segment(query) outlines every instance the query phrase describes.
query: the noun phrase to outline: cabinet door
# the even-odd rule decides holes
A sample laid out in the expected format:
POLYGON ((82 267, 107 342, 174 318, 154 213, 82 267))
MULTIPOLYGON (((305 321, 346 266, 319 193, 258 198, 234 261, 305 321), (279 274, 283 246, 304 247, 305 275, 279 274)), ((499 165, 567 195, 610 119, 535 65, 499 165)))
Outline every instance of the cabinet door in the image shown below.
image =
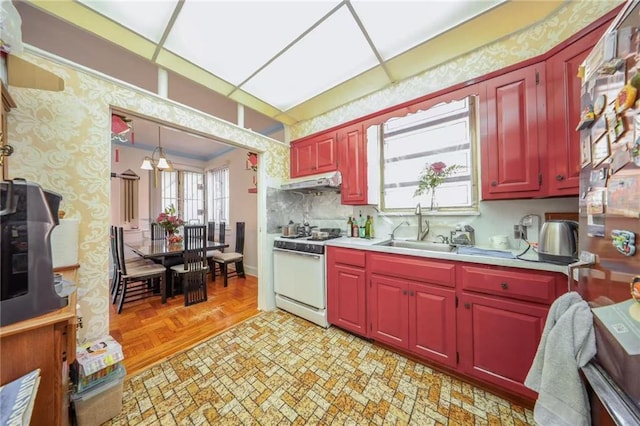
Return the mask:
POLYGON ((332 135, 318 138, 315 142, 315 156, 314 173, 321 173, 337 170, 337 139, 335 134, 330 134, 332 135))
POLYGON ((291 143, 290 156, 290 177, 294 178, 337 170, 337 139, 335 131, 291 143))
POLYGON ((356 128, 347 130, 340 139, 340 167, 342 175, 342 181, 341 198, 342 204, 366 204, 367 200, 366 163, 366 138, 362 126, 357 126, 356 128))
POLYGON ((525 387, 523 383, 531 365, 541 337, 548 309, 543 306, 470 294, 463 292, 459 299, 458 316, 460 366, 463 372, 528 397, 535 398, 536 393, 525 387))
POLYGON ((353 332, 363 336, 367 336, 366 323, 366 288, 365 273, 364 269, 352 266, 334 263, 333 265, 328 264, 328 281, 327 285, 328 299, 327 310, 329 323, 353 332))
POLYGON ((547 127, 547 157, 549 162, 548 195, 553 196, 578 195, 579 183, 580 165, 580 132, 575 130, 581 115, 581 80, 578 76, 578 68, 607 27, 601 26, 553 56, 547 62, 547 100, 548 104, 547 127))
POLYGON ((409 308, 409 349, 413 352, 426 358, 434 360, 454 368, 457 366, 456 355, 456 333, 455 302, 455 290, 416 283, 410 283, 409 288, 410 303, 409 308))
POLYGON ((538 108, 544 108, 544 91, 538 90, 539 81, 544 81, 544 67, 536 64, 500 76, 489 80, 484 83, 485 100, 481 102, 481 117, 483 121, 481 142, 482 152, 482 191, 483 199, 498 199, 531 197, 536 196, 541 187, 541 172, 539 160, 538 108))
POLYGON ((376 340, 405 349, 408 349, 409 344, 408 339, 408 308, 409 304, 408 287, 407 281, 403 280, 375 274, 371 274, 370 281, 369 316, 370 314, 371 328, 370 337, 376 340))
POLYGON ((292 144, 290 151, 290 176, 293 178, 313 174, 315 161, 314 154, 314 141, 305 141, 298 143, 292 144))

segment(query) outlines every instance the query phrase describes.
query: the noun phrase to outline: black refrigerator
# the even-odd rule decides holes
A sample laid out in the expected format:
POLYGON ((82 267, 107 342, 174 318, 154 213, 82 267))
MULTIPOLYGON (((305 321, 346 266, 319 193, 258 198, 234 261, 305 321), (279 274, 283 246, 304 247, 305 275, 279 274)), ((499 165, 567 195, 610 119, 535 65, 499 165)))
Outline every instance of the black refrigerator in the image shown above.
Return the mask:
POLYGON ((582 111, 575 128, 581 135, 581 161, 579 205, 580 224, 579 229, 580 263, 572 265, 575 288, 592 307, 597 350, 596 358, 582 370, 590 393, 594 425, 599 423, 598 411, 606 411, 617 424, 640 424, 640 247, 640 124, 640 53, 640 6, 638 1, 628 1, 606 32, 585 60, 580 71, 582 79, 581 103, 582 111))

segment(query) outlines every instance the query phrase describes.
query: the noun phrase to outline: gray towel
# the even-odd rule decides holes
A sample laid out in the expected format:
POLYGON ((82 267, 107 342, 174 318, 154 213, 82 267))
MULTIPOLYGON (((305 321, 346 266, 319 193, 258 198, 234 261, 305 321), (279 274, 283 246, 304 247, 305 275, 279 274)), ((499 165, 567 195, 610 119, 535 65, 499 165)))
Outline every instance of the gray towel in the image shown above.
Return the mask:
POLYGON ((586 302, 575 292, 570 292, 557 299, 551 306, 540 343, 533 362, 524 384, 539 393, 534 409, 534 418, 539 425, 589 426, 591 424, 589 403, 586 391, 579 375, 579 368, 588 363, 596 353, 595 337, 591 310, 586 302))

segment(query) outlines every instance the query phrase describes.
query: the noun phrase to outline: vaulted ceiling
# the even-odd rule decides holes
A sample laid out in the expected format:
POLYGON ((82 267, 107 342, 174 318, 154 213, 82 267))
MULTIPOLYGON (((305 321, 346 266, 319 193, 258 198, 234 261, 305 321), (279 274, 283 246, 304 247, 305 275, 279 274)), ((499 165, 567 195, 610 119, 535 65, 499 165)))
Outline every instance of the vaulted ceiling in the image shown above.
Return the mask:
POLYGON ((547 17, 563 5, 563 1, 531 1, 475 0, 381 1, 347 0, 300 1, 138 0, 121 1, 111 0, 36 0, 28 2, 49 14, 112 42, 149 61, 209 88, 228 98, 285 124, 293 124, 316 116, 422 72, 441 63, 520 30, 547 17))

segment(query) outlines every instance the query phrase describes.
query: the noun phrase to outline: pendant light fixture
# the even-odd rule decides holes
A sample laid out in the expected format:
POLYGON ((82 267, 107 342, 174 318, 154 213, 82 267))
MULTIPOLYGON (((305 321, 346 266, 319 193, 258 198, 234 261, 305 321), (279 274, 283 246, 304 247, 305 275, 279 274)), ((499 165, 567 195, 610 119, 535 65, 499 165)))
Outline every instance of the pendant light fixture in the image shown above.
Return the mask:
POLYGON ((140 168, 144 170, 154 170, 169 171, 173 171, 173 166, 171 162, 167 158, 161 145, 161 137, 160 135, 161 129, 159 125, 158 130, 158 146, 154 150, 151 157, 147 156, 146 155, 144 159, 140 168))

